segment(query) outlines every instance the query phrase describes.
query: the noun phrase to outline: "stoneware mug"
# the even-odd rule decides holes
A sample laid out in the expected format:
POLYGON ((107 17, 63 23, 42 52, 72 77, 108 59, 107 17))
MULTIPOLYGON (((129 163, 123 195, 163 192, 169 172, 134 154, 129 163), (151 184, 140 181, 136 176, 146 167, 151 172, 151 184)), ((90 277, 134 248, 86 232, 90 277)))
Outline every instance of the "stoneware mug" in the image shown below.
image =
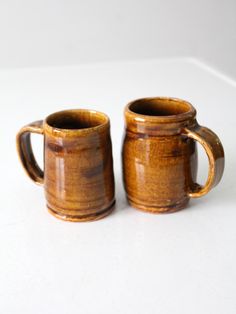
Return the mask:
POLYGON ((26 172, 31 179, 38 184, 44 186, 47 205, 49 212, 58 218, 70 221, 83 221, 96 220, 109 214, 114 207, 115 200, 114 193, 114 183, 112 149, 110 135, 110 125, 109 118, 103 113, 92 110, 77 109, 79 110, 71 110, 61 111, 48 116, 44 121, 38 121, 25 126, 20 130, 17 136, 17 146, 19 157, 26 172), (44 135, 44 170, 41 170, 36 161, 32 150, 30 136, 31 132, 44 135))
POLYGON ((224 153, 222 145, 217 135, 207 128, 199 125, 196 119, 196 111, 194 107, 186 101, 174 98, 156 97, 158 98, 146 98, 136 100, 128 104, 125 108, 125 119, 126 129, 124 138, 122 155, 123 159, 123 178, 128 200, 131 205, 142 210, 155 213, 172 212, 184 208, 187 204, 190 198, 195 198, 203 196, 219 183, 223 173, 224 167, 224 153), (196 183, 197 167, 197 156, 196 141, 200 143, 204 148, 209 160, 209 167, 208 178, 204 187, 196 183))

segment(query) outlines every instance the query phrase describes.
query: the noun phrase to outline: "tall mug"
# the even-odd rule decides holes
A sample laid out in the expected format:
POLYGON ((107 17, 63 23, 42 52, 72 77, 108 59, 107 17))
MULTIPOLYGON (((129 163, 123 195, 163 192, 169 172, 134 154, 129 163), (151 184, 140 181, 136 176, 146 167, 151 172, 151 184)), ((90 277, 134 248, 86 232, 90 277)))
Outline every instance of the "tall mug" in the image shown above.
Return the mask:
POLYGON ((196 111, 191 104, 183 100, 172 98, 156 97, 158 98, 147 98, 136 100, 128 104, 125 109, 125 134, 123 146, 123 178, 128 200, 130 204, 139 209, 150 212, 157 213, 171 212, 184 208, 187 204, 190 198, 195 198, 203 196, 219 183, 223 173, 224 167, 224 153, 222 145, 217 135, 207 128, 199 125, 196 119, 196 111), (202 186, 196 182, 197 168, 197 156, 196 141, 200 143, 205 150, 209 160, 209 167, 208 178, 205 185, 202 186))

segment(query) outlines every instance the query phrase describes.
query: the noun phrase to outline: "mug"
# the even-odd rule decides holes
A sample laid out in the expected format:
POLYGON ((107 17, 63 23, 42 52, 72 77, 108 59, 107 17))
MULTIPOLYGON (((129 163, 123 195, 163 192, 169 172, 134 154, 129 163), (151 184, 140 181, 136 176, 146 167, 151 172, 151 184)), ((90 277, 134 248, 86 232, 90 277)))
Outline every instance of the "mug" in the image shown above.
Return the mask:
POLYGON ((44 186, 47 205, 49 212, 58 218, 69 221, 83 221, 96 220, 107 215, 113 210, 115 202, 114 191, 114 182, 112 148, 110 134, 110 125, 109 118, 103 113, 92 110, 77 109, 79 110, 68 110, 57 112, 48 116, 44 121, 37 121, 23 127, 19 132, 17 136, 17 146, 19 157, 26 172, 31 179, 38 184, 44 186), (31 132, 44 135, 44 170, 41 170, 36 161, 32 150, 30 136, 31 132))
POLYGON ((133 207, 144 211, 156 213, 172 212, 184 208, 188 203, 190 198, 195 198, 203 196, 219 183, 223 174, 224 166, 224 151, 221 143, 217 135, 207 128, 199 125, 196 119, 196 110, 189 102, 175 98, 157 97, 155 98, 145 98, 136 100, 128 104, 125 108, 125 118, 126 130, 123 143, 122 157, 123 161, 123 179, 128 201, 133 207), (202 186, 196 182, 197 168, 197 154, 196 141, 200 143, 204 148, 209 160, 209 170, 206 184, 202 186))

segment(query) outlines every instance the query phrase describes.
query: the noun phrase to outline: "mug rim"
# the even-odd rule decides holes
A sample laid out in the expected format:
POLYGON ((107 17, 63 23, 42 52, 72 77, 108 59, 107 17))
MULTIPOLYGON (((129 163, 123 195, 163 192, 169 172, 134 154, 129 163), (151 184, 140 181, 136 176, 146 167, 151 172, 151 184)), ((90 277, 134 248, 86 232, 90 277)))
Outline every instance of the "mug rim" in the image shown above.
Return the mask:
POLYGON ((135 121, 139 122, 143 122, 147 121, 159 123, 178 122, 195 118, 196 114, 196 110, 192 105, 191 103, 185 100, 179 98, 171 97, 165 97, 160 96, 156 97, 148 97, 136 99, 128 103, 125 107, 125 114, 132 117, 135 121), (169 105, 172 103, 177 103, 181 104, 187 108, 189 109, 180 113, 168 115, 150 115, 146 114, 138 113, 132 110, 131 107, 132 106, 137 103, 141 102, 146 103, 153 101, 159 101, 163 103, 165 103, 169 105))
POLYGON ((67 109, 58 111, 51 114, 46 117, 44 121, 44 127, 48 132, 60 135, 86 135, 95 132, 99 132, 105 130, 110 125, 110 121, 109 117, 105 113, 92 109, 86 109, 80 108, 82 109, 67 109), (95 115, 96 116, 98 116, 104 120, 103 122, 97 125, 89 127, 70 129, 71 128, 62 128, 55 126, 50 125, 49 121, 48 120, 56 116, 57 115, 65 114, 68 113, 91 113, 95 115))

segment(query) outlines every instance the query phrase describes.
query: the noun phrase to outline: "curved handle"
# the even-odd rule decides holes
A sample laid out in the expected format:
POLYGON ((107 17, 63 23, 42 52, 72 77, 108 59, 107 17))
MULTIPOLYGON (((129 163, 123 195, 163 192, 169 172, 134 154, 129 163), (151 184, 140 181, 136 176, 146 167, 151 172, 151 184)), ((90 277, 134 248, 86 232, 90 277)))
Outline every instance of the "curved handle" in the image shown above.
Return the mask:
POLYGON ((20 160, 28 176, 36 183, 40 185, 44 184, 43 183, 44 174, 40 167, 38 165, 35 159, 32 149, 30 134, 31 133, 43 134, 44 133, 43 126, 43 121, 41 120, 32 123, 21 128, 21 129, 18 133, 16 139, 17 149, 20 160))
POLYGON ((214 132, 207 128, 196 124, 193 128, 185 128, 183 131, 184 134, 193 139, 197 141, 202 145, 205 150, 208 157, 209 163, 209 168, 208 177, 205 185, 203 186, 196 184, 194 191, 189 192, 189 196, 193 198, 197 198, 202 196, 206 194, 214 187, 218 184, 222 177, 224 169, 224 150, 219 138, 214 132))

